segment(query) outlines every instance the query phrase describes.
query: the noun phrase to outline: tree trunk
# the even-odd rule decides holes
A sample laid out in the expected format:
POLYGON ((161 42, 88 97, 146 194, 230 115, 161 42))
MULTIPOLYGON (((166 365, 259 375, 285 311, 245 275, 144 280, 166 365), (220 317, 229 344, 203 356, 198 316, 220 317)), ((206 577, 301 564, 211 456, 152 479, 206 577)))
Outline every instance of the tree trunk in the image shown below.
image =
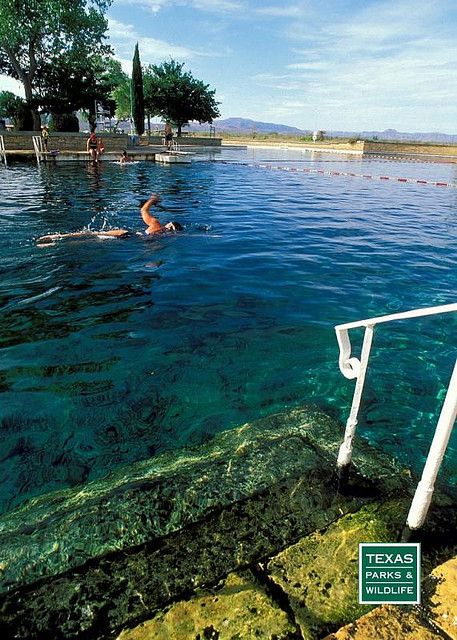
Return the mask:
POLYGON ((32 85, 28 74, 22 72, 20 75, 20 79, 22 83, 24 88, 25 98, 30 110, 32 116, 33 126, 33 131, 41 131, 41 120, 40 115, 38 111, 35 107, 31 106, 33 103, 33 94, 32 85))
POLYGON ((40 116, 36 108, 32 107, 33 99, 32 78, 33 80, 37 66, 34 44, 31 40, 29 43, 30 67, 28 72, 22 69, 16 56, 15 51, 8 46, 5 46, 5 50, 11 63, 24 87, 25 97, 31 113, 33 121, 33 131, 41 131, 41 121, 40 116))
POLYGON ((36 109, 32 108, 30 110, 32 115, 33 121, 33 130, 37 132, 42 130, 41 129, 41 118, 39 113, 36 109))

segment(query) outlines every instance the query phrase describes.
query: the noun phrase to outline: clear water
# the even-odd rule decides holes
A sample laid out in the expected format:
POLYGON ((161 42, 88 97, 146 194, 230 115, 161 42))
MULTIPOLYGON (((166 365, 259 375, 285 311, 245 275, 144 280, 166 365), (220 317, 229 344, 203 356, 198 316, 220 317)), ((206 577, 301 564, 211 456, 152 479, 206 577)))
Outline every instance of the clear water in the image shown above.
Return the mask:
MULTIPOLYGON (((15 165, 0 172, 1 321, 0 382, 0 502, 3 510, 11 509, 27 497, 100 477, 117 465, 149 457, 167 449, 201 443, 220 431, 286 408, 315 404, 344 422, 350 405, 354 383, 341 377, 333 325, 375 315, 455 301, 457 246, 457 189, 265 170, 236 164, 269 160, 273 164, 457 182, 456 166, 307 154, 295 150, 229 150, 195 157, 191 165, 162 166, 147 162, 126 167, 106 163, 98 168, 82 165, 54 166, 15 165), (166 210, 158 213, 163 222, 175 218, 187 227, 183 234, 157 239, 95 240, 38 248, 34 238, 51 232, 119 227, 143 230, 136 203, 153 191, 161 192, 166 210)), ((426 453, 456 355, 457 318, 449 314, 437 319, 414 320, 380 327, 375 337, 360 430, 372 441, 418 469, 426 453)), ((457 480, 456 438, 452 439, 442 478, 450 486, 457 480)))

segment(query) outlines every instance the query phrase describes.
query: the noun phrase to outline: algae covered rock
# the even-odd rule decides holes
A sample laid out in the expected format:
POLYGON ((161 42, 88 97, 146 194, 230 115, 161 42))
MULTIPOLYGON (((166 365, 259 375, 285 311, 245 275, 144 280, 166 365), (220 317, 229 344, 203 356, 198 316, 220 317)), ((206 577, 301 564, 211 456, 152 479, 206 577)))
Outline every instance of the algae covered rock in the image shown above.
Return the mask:
POLYGON ((404 606, 384 605, 377 608, 336 632, 328 636, 325 640, 368 640, 372 638, 378 640, 438 640, 443 638, 457 640, 457 556, 434 569, 421 585, 422 605, 404 606))
POLYGON ((358 545, 362 542, 388 542, 395 541, 402 527, 407 503, 399 500, 392 500, 382 504, 376 503, 365 506, 359 512, 342 517, 338 522, 330 525, 326 531, 314 533, 285 550, 270 561, 267 568, 271 578, 287 595, 292 609, 303 636, 306 640, 320 637, 318 632, 329 631, 357 618, 372 607, 358 604, 358 545))
POLYGON ((165 612, 160 612, 152 619, 130 630, 123 631, 117 640, 245 640, 249 638, 260 638, 264 640, 294 640, 299 638, 295 625, 290 622, 286 613, 280 609, 257 583, 250 572, 246 571, 241 574, 230 574, 219 588, 198 593, 188 601, 181 601, 174 604, 165 612))
POLYGON ((202 446, 173 452, 114 471, 106 478, 83 486, 32 499, 15 511, 0 517, 0 609, 5 636, 41 640, 81 637, 81 628, 90 640, 109 637, 127 625, 133 625, 203 586, 215 585, 229 573, 261 561, 316 530, 322 530, 342 516, 395 491, 404 494, 406 482, 397 463, 360 441, 354 456, 351 483, 343 495, 338 492, 335 462, 341 435, 339 426, 328 416, 308 407, 270 416, 223 433, 202 446))
POLYGON ((363 616, 353 624, 347 625, 335 633, 328 636, 323 640, 436 640, 443 639, 442 635, 423 625, 414 611, 404 610, 393 605, 384 605, 363 616))
POLYGON ((452 638, 457 640, 457 557, 441 565, 432 571, 431 580, 434 584, 434 590, 429 599, 428 606, 430 613, 428 617, 452 638))

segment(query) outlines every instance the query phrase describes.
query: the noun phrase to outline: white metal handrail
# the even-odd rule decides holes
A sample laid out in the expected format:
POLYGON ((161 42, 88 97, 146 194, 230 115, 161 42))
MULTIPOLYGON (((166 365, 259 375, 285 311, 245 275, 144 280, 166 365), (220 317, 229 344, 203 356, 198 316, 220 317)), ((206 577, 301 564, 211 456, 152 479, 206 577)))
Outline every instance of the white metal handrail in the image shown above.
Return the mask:
MULTIPOLYGON (((177 140, 173 138, 171 141, 170 149, 169 149, 171 152, 178 153, 180 152, 180 145, 177 140)), ((163 146, 167 147, 167 142, 165 136, 164 138, 163 136, 162 141, 163 146)))
POLYGON ((7 165, 7 162, 5 146, 4 141, 4 136, 0 136, 0 157, 2 157, 6 168, 7 165))
MULTIPOLYGON (((374 328, 378 324, 399 320, 422 317, 457 311, 457 303, 447 304, 377 317, 339 325, 335 329, 340 351, 339 358, 339 366, 342 373, 348 379, 357 378, 349 417, 346 424, 344 439, 339 450, 337 464, 342 479, 348 472, 352 457, 353 444, 371 348, 374 328), (365 327, 365 331, 360 359, 351 356, 351 344, 349 336, 349 329, 365 327)), ((419 529, 424 523, 432 497, 436 478, 440 468, 457 415, 457 359, 455 366, 422 475, 414 496, 407 519, 407 524, 410 529, 419 529)))
POLYGON ((32 140, 37 161, 38 164, 40 164, 44 151, 43 145, 43 141, 41 136, 32 136, 32 140))

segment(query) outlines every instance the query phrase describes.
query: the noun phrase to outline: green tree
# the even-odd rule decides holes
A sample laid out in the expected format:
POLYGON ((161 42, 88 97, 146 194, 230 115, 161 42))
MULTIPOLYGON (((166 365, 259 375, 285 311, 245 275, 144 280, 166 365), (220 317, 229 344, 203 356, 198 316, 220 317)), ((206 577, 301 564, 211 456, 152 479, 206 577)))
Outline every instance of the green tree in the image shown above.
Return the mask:
POLYGON ((141 136, 144 132, 144 103, 143 80, 142 70, 140 61, 138 43, 136 43, 133 60, 131 87, 132 117, 134 122, 136 133, 141 136))
POLYGON ((113 108, 112 113, 119 120, 128 119, 131 114, 130 89, 131 81, 130 77, 123 71, 120 63, 112 59, 110 65, 105 69, 106 76, 104 80, 105 86, 110 86, 109 100, 104 101, 109 105, 111 103, 113 108))
POLYGON ((16 130, 30 130, 33 123, 30 111, 25 100, 11 92, 7 91, 2 91, 0 94, 0 118, 10 118, 13 125, 16 130))
POLYGON ((104 106, 109 108, 114 116, 115 106, 112 94, 117 85, 128 77, 123 71, 119 62, 110 57, 94 56, 86 60, 79 56, 75 58, 67 54, 54 61, 54 65, 44 64, 37 83, 36 100, 45 112, 52 114, 55 128, 59 131, 71 121, 70 114, 79 109, 83 109, 88 112, 90 122, 94 125, 96 120, 95 107, 95 101, 101 102, 104 106))
POLYGON ((164 119, 173 122, 177 127, 179 137, 183 125, 192 120, 201 123, 205 122, 212 123, 214 119, 220 115, 214 89, 210 89, 208 85, 194 78, 190 72, 183 72, 184 64, 171 60, 158 65, 149 65, 145 71, 148 78, 146 86, 147 92, 145 98, 146 111, 152 115, 160 116, 164 119))
POLYGON ((148 97, 152 95, 152 89, 151 84, 152 80, 152 76, 147 67, 143 71, 143 79, 144 99, 145 115, 147 119, 148 125, 148 131, 150 136, 151 128, 151 117, 155 114, 151 112, 151 101, 148 97))
POLYGON ((32 113, 34 130, 39 130, 41 124, 38 109, 43 98, 43 88, 50 85, 51 79, 47 77, 51 69, 56 69, 57 74, 62 73, 62 68, 76 61, 86 63, 94 56, 109 53, 109 48, 104 42, 107 25, 104 13, 113 0, 28 0, 24 2, 20 0, 0 0, 0 72, 20 80, 24 87, 25 96, 32 113))
POLYGON ((125 79, 112 90, 111 97, 115 103, 115 116, 118 121, 129 119, 131 115, 131 98, 130 94, 131 88, 131 79, 126 75, 125 79))

